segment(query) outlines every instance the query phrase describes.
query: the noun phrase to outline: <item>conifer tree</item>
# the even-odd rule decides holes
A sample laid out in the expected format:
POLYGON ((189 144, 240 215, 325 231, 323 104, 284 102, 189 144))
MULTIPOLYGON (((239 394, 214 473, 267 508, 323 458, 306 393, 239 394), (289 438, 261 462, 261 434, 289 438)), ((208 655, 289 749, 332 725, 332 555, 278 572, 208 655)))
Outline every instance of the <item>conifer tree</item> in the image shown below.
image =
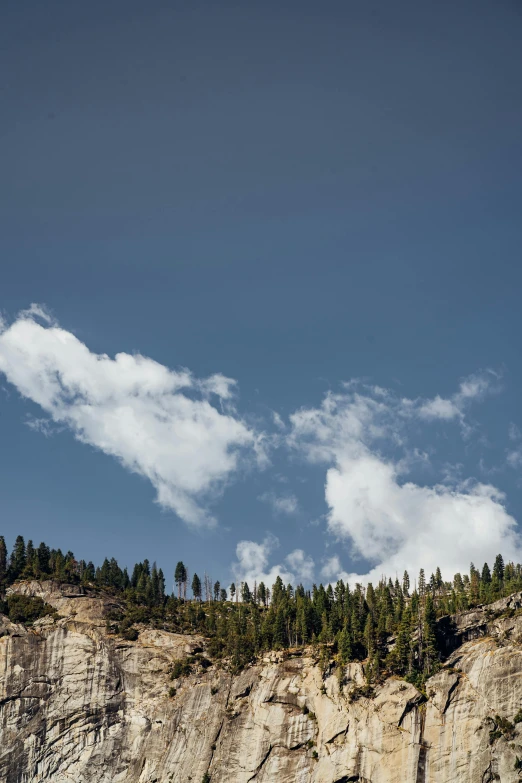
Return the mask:
POLYGON ((266 588, 264 582, 260 582, 257 591, 257 596, 259 603, 263 605, 264 606, 266 606, 266 588))
POLYGON ((426 585, 425 577, 425 573, 423 568, 421 568, 419 573, 419 577, 418 588, 419 596, 423 597, 425 593, 426 585))
POLYGON ((352 658, 353 652, 350 632, 347 621, 339 635, 338 646, 341 661, 345 666, 352 658))
POLYGON ((24 571, 24 576, 30 577, 34 576, 34 571, 35 551, 34 546, 32 540, 28 540, 26 550, 26 565, 24 571))
POLYGON ((366 649, 366 654, 370 662, 372 660, 375 653, 375 628, 373 619, 371 613, 368 613, 366 620, 364 632, 364 641, 366 649))
POLYGON ((493 570, 493 574, 497 579, 499 583, 502 583, 504 579, 504 561, 502 555, 498 554, 496 557, 493 570))
POLYGON ((248 583, 247 582, 243 582, 241 588, 241 596, 243 603, 250 603, 252 597, 251 594, 248 583))
POLYGON ((45 576, 49 574, 50 566, 50 551, 48 546, 43 542, 41 542, 38 547, 36 555, 36 569, 38 577, 45 576))
POLYGON ((436 630, 436 614, 433 601, 432 596, 428 594, 426 601, 424 613, 423 632, 423 670, 425 675, 429 675, 433 672, 437 659, 436 630))
POLYGON ((400 622, 395 645, 392 656, 393 666, 397 673, 402 674, 406 672, 410 666, 411 662, 410 654, 411 638, 412 622, 411 609, 409 605, 405 605, 400 622))
POLYGON ((7 550, 4 537, 0 535, 0 593, 2 593, 5 588, 7 575, 7 550))
POLYGON ((21 576, 26 566, 26 551, 24 538, 19 534, 16 539, 13 551, 11 556, 10 569, 10 576, 13 581, 21 576))
POLYGON ((191 587, 194 599, 201 602, 201 581, 198 575, 195 572, 194 574, 191 587))
POLYGON ((276 649, 287 647, 286 629, 284 613, 282 607, 279 607, 276 613, 274 628, 273 642, 276 649))
POLYGON ((186 584, 187 578, 187 572, 184 564, 182 561, 178 561, 175 569, 174 580, 177 587, 178 593, 178 599, 181 599, 182 591, 183 586, 186 584))

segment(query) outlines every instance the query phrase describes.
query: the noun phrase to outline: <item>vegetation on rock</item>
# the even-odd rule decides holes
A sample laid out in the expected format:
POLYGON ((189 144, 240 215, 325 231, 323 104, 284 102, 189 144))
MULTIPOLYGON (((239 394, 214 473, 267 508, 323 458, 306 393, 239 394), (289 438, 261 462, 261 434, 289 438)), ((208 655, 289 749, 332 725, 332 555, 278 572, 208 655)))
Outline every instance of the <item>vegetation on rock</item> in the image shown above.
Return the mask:
MULTIPOLYGON (((174 578, 177 592, 167 595, 163 571, 147 560, 135 565, 130 576, 114 559, 105 559, 100 567, 76 558, 72 552, 63 553, 42 543, 36 547, 19 535, 9 558, 4 540, 0 535, 0 595, 18 579, 52 579, 108 592, 118 598, 119 608, 110 613, 107 620, 108 630, 132 642, 138 635, 137 625, 146 624, 172 631, 205 635, 207 639, 207 654, 213 659, 226 661, 232 670, 238 670, 264 652, 314 645, 324 675, 331 670, 332 658, 337 664, 341 683, 343 667, 353 660, 366 661, 366 684, 353 698, 371 693, 372 685, 391 672, 400 675, 419 687, 439 667, 440 641, 437 637, 437 618, 493 601, 522 589, 522 565, 504 562, 501 555, 497 555, 492 571, 486 562, 480 572, 472 563, 468 574, 456 574, 451 582, 444 582, 439 568, 428 580, 422 568, 412 590, 410 576, 406 571, 401 580, 382 579, 377 586, 356 584, 352 589, 340 579, 335 585, 315 585, 309 590, 300 585, 285 585, 279 576, 271 588, 262 584, 230 586, 230 601, 225 589, 205 575, 203 581, 194 573, 191 580, 192 598, 187 596, 189 571, 181 560, 177 563, 174 578)), ((28 623, 49 612, 41 600, 10 594, 7 607, 9 618, 28 623)), ((175 664, 172 674, 173 680, 187 673, 191 661, 175 664)), ((203 668, 210 663, 207 658, 193 661, 203 668)))

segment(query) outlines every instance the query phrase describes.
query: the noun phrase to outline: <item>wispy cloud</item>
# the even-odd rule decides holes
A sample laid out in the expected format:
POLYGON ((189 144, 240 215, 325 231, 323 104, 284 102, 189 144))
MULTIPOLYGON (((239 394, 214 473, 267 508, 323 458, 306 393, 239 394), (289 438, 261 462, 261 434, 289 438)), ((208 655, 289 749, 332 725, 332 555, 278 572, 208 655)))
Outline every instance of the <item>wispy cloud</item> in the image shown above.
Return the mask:
POLYGON ((299 510, 298 498, 292 494, 278 495, 273 492, 266 492, 257 497, 259 500, 269 504, 276 514, 280 514, 295 515, 299 510))
POLYGON ((239 417, 231 401, 235 388, 235 381, 220 374, 197 380, 187 369, 172 370, 144 356, 119 353, 113 358, 93 353, 71 333, 59 327, 45 308, 33 304, 8 327, 4 322, 0 335, 0 369, 23 396, 38 404, 49 418, 46 422, 36 418, 30 426, 47 434, 50 422, 68 427, 78 440, 91 445, 116 458, 129 470, 147 478, 155 488, 157 502, 165 508, 173 510, 190 525, 213 525, 215 520, 208 510, 208 503, 250 458, 263 458, 262 438, 239 417))

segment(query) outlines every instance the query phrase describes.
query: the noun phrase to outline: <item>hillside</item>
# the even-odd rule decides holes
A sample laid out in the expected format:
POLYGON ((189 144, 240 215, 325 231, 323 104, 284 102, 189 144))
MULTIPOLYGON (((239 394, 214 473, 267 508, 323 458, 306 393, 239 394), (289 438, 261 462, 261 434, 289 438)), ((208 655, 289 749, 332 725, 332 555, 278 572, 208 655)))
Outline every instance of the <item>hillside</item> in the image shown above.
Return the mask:
POLYGON ((342 668, 317 645, 268 653, 236 674, 224 661, 213 659, 204 636, 172 633, 139 623, 135 642, 110 632, 106 617, 118 609, 115 597, 77 585, 35 580, 12 584, 8 594, 38 597, 56 611, 24 625, 0 618, 0 783, 117 783, 188 783, 347 783, 352 780, 361 783, 481 783, 518 781, 522 761, 522 644, 522 594, 518 593, 490 605, 439 620, 438 635, 447 654, 439 671, 420 689, 394 675, 368 688, 364 661, 352 661, 342 668))

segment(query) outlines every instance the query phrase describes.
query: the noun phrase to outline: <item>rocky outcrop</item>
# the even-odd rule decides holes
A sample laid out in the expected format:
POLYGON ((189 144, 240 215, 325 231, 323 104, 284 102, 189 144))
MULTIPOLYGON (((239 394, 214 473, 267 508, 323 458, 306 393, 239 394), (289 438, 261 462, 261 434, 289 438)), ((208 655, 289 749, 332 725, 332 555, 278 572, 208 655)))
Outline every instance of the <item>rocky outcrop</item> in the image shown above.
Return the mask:
POLYGON ((173 662, 204 645, 204 640, 143 628, 136 642, 128 642, 106 633, 104 616, 114 603, 112 599, 92 597, 81 590, 45 583, 28 583, 15 589, 42 597, 59 611, 61 619, 45 617, 28 630, 3 618, 0 622, 0 783, 188 783, 202 783, 207 772, 212 783, 478 783, 520 781, 516 757, 522 758, 522 725, 513 722, 522 705, 522 618, 517 615, 521 596, 500 607, 481 610, 446 621, 446 631, 455 641, 464 631, 469 639, 452 652, 443 669, 428 681, 424 695, 402 680, 391 678, 376 689, 374 698, 354 697, 354 688, 365 680, 361 664, 349 664, 342 687, 336 675, 323 676, 311 653, 293 656, 272 654, 235 677, 213 665, 205 672, 172 682, 168 675, 173 662), (173 684, 177 693, 168 696, 173 684))

